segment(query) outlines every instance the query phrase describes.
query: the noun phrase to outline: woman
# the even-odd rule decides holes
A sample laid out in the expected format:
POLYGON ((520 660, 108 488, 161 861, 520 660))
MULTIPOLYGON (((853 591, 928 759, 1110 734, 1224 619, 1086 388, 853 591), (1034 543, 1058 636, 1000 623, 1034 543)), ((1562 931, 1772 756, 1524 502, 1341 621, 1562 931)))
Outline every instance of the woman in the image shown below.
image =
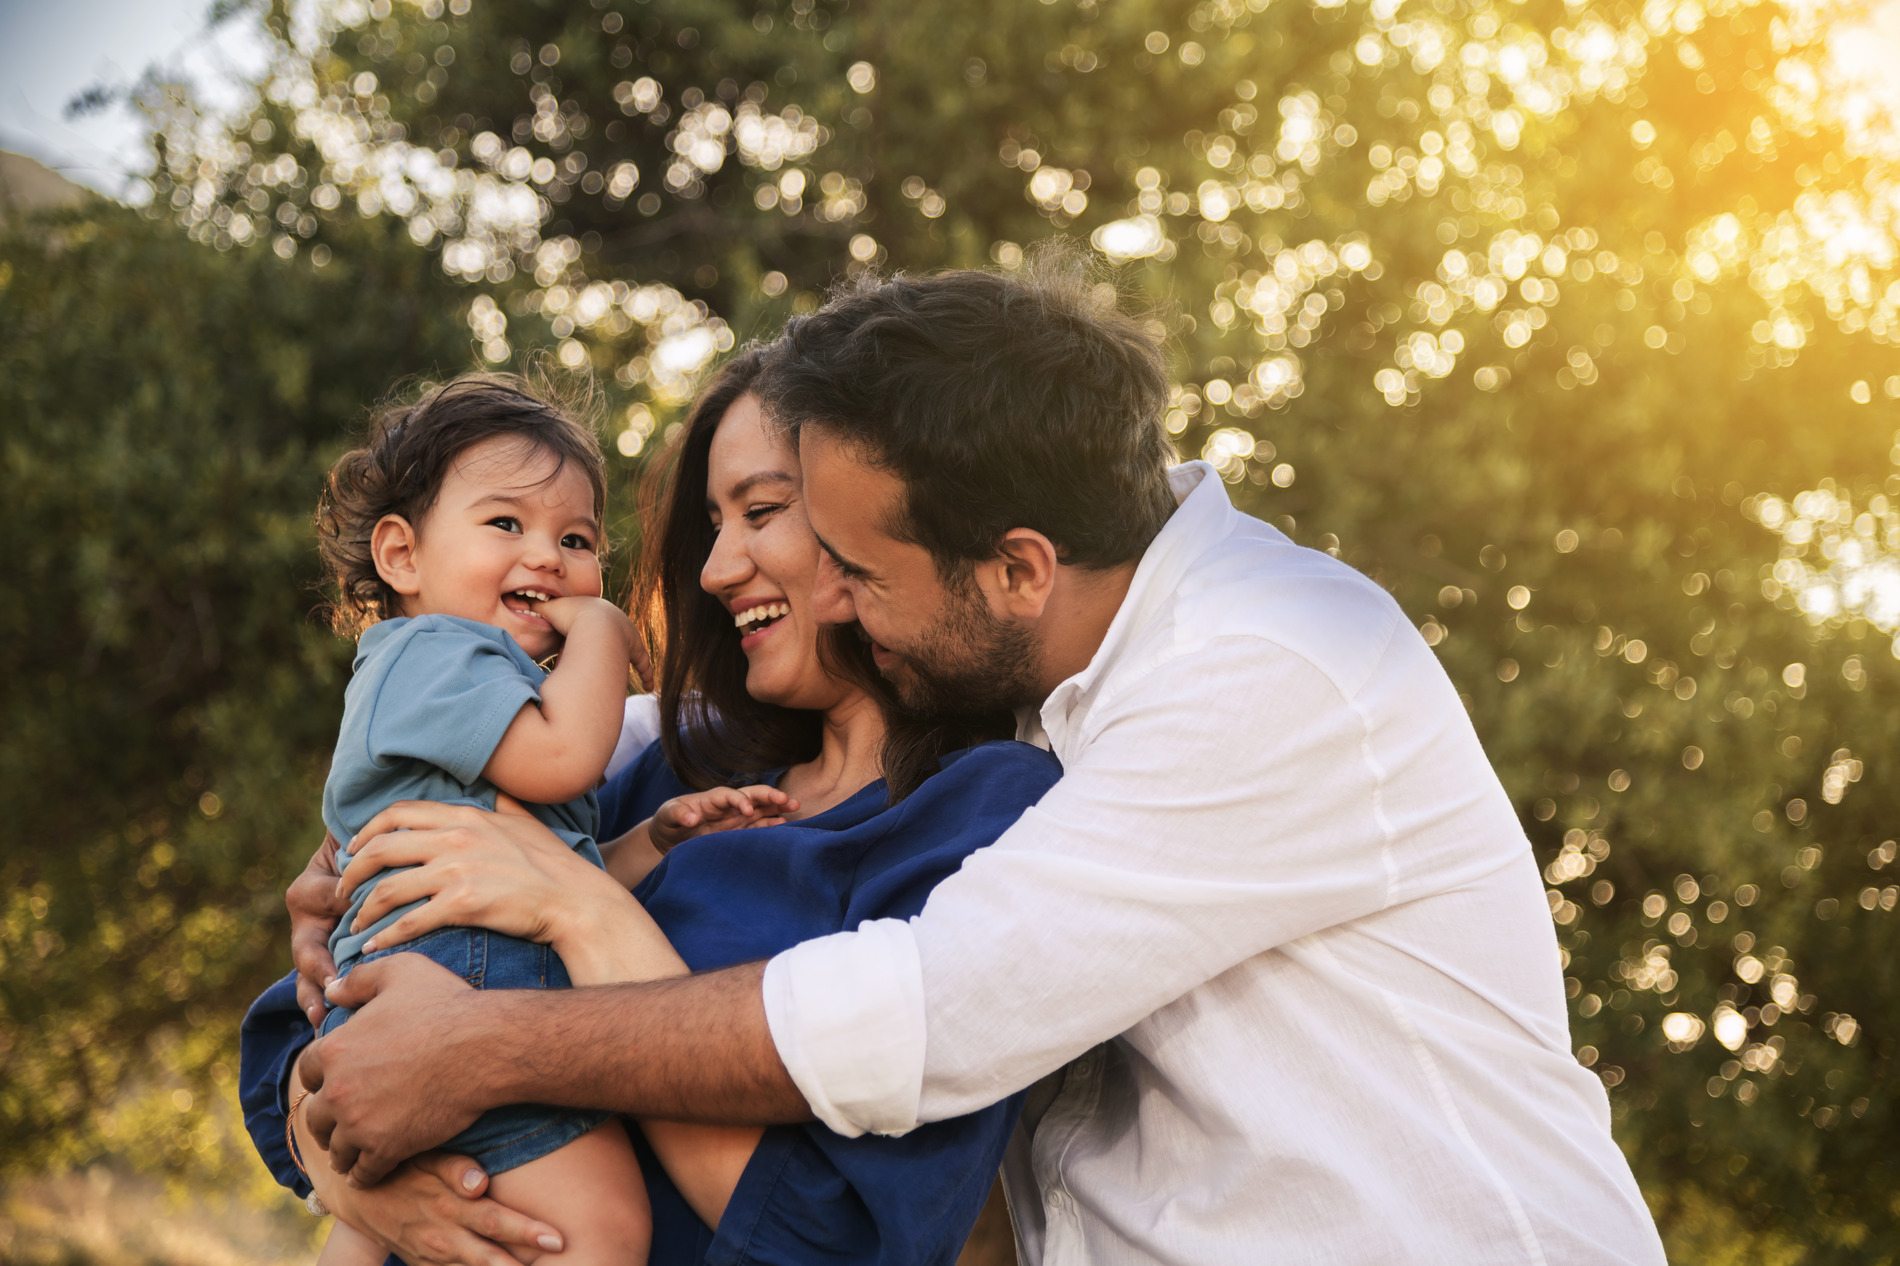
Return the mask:
MULTIPOLYGON (((1008 733, 1009 719, 906 718, 893 707, 860 639, 816 626, 809 606, 820 550, 803 517, 795 452, 768 426, 753 388, 764 354, 754 350, 730 364, 693 411, 653 530, 641 610, 657 610, 665 630, 659 696, 662 738, 602 790, 603 838, 629 830, 674 795, 723 783, 771 781, 800 806, 787 824, 699 836, 665 856, 613 857, 616 875, 645 874, 632 898, 597 869, 568 865, 570 854, 528 820, 435 806, 395 812, 410 829, 367 842, 345 878, 346 887, 381 867, 420 864, 381 883, 363 912, 364 920, 424 895, 433 898, 385 935, 406 940, 445 923, 479 925, 553 944, 577 986, 647 979, 764 958, 795 943, 880 917, 909 917, 969 852, 992 841, 1059 776, 1052 756, 1018 743, 981 741, 1008 733)), ((985 1197, 1020 1102, 1014 1098, 980 1114, 925 1126, 900 1139, 839 1137, 820 1125, 752 1129, 642 1121, 636 1135, 654 1213, 653 1263, 717 1261, 952 1261, 985 1197)), ((511 1260, 439 1214, 469 1210, 427 1166, 414 1166, 371 1191, 354 1191, 326 1167, 300 1120, 295 1125, 320 1196, 332 1210, 416 1262, 511 1260)), ((301 1189, 284 1150, 286 1080, 309 1031, 289 978, 264 996, 245 1023, 246 1122, 281 1182, 301 1189)), ((489 1211, 480 1225, 526 1246, 548 1230, 489 1211)))

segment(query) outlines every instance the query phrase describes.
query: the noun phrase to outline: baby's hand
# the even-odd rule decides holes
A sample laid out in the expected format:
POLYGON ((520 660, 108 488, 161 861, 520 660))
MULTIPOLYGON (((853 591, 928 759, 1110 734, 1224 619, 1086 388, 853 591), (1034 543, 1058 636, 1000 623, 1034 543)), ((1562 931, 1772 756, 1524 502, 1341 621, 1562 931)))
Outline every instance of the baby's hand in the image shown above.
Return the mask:
POLYGON ((719 831, 780 824, 798 808, 798 800, 769 785, 755 785, 739 789, 723 787, 674 798, 662 804, 649 822, 648 835, 654 847, 663 852, 696 835, 719 831))
POLYGON ((602 628, 609 628, 621 635, 630 647, 637 639, 634 628, 629 618, 619 607, 603 598, 574 596, 555 598, 534 604, 533 611, 547 621, 558 634, 567 639, 579 625, 599 622, 602 628))

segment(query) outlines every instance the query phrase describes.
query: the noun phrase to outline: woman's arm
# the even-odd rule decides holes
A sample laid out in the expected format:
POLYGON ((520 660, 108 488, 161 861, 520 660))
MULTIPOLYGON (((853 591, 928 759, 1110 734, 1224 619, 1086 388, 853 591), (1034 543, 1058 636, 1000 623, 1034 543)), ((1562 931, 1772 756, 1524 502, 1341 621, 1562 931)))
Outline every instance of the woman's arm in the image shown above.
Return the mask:
POLYGON ((414 1266, 457 1260, 479 1266, 513 1266, 515 1259, 501 1244, 535 1245, 553 1229, 484 1197, 488 1176, 470 1159, 444 1152, 429 1152, 400 1167, 382 1186, 360 1192, 331 1170, 307 1131, 299 1132, 303 1162, 319 1161, 308 1176, 300 1171, 287 1141, 287 1091, 297 1083, 296 1064, 314 1037, 296 999, 297 977, 279 980, 254 1003, 241 1026, 240 1098, 246 1125, 259 1154, 278 1182, 302 1196, 315 1188, 348 1220, 379 1241, 401 1253, 414 1266))
MULTIPOLYGON (((553 946, 576 986, 639 983, 692 974, 653 920, 625 888, 581 858, 532 817, 414 802, 393 807, 367 824, 344 878, 345 890, 377 870, 414 866, 384 878, 366 901, 357 925, 366 927, 393 908, 428 897, 364 948, 410 940, 440 925, 478 926, 553 946)), ((669 1176, 702 1220, 715 1227, 761 1135, 757 1128, 640 1121, 669 1176)))
POLYGON ((377 1186, 359 1189, 331 1168, 328 1157, 306 1125, 300 1101, 292 1118, 299 1154, 312 1187, 329 1212, 411 1266, 519 1266, 519 1260, 506 1246, 514 1244, 531 1251, 559 1252, 563 1244, 557 1228, 519 1213, 485 1196, 489 1176, 467 1157, 438 1151, 411 1158, 377 1186))
MULTIPOLYGON (((552 945, 561 956, 575 986, 633 983, 690 975, 688 968, 636 901, 640 919, 631 921, 611 908, 575 909, 573 921, 559 924, 552 945)), ((638 1122, 670 1179, 703 1222, 716 1228, 762 1136, 761 1128, 749 1126, 718 1126, 643 1118, 638 1122)))

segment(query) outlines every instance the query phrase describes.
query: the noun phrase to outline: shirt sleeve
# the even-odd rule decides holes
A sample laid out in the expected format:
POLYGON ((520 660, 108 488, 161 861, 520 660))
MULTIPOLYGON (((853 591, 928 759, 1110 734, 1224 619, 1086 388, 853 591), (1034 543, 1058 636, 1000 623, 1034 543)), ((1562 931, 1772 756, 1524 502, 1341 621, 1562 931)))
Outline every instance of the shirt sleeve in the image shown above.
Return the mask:
POLYGON ((239 1098, 246 1126, 259 1155, 276 1182, 301 1196, 307 1196, 312 1188, 293 1162, 286 1139, 289 1081, 299 1054, 314 1038, 314 1030, 296 1002, 296 976, 294 972, 269 987, 250 1007, 240 1027, 239 1098))
POLYGON ((392 658, 373 704, 367 729, 368 757, 377 762, 406 757, 435 765, 466 785, 476 782, 520 708, 539 698, 537 683, 525 675, 501 644, 471 631, 424 618, 403 631, 400 643, 389 646, 392 658))
POLYGON ((624 704, 621 731, 605 773, 609 779, 631 763, 651 744, 659 738, 660 720, 657 694, 629 695, 624 704))
POLYGON ((936 889, 918 919, 889 920, 793 947, 768 964, 763 998, 777 1050, 817 1116, 839 1133, 893 1132, 969 1110, 1022 1088, 1235 965, 1265 950, 1384 907, 1393 893, 1392 827, 1380 808, 1380 770, 1371 758, 1366 719, 1330 678, 1300 656, 1261 639, 1229 638, 1194 648, 1092 708, 1063 779, 1011 829, 936 889))

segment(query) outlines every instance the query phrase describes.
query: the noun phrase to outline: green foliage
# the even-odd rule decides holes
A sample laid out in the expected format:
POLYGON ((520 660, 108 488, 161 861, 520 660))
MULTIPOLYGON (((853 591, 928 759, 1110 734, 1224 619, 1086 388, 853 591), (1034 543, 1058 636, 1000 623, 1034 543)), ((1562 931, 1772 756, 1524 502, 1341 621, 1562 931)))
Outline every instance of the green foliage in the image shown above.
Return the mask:
POLYGON ((183 1166, 222 1138, 206 1117, 235 1072, 235 1025, 245 999, 286 967, 282 888, 321 831, 317 810, 350 650, 313 622, 315 557, 310 521, 322 473, 348 426, 398 375, 466 362, 468 349, 434 264, 378 223, 349 229, 355 248, 324 270, 258 253, 223 253, 188 242, 169 224, 98 204, 0 239, 0 490, 0 531, 13 547, 22 596, 0 619, 10 665, 0 692, 0 780, 12 817, 0 870, 0 1155, 15 1173, 92 1155, 118 1142, 159 1168, 183 1166))
MULTIPOLYGON (((1900 1254, 1896 1161, 1892 850, 1896 612, 1791 608, 1842 530, 1876 551, 1900 549, 1900 488, 1887 452, 1900 420, 1894 251, 1877 209, 1893 195, 1892 163, 1850 135, 1820 44, 1833 13, 1752 2, 1411 2, 882 5, 816 0, 731 7, 698 0, 334 0, 304 32, 286 2, 257 4, 280 50, 251 115, 226 127, 151 85, 158 193, 200 252, 147 225, 113 227, 195 281, 169 284, 157 329, 98 245, 18 257, 0 322, 72 309, 6 341, 57 419, 8 442, 8 480, 69 604, 103 684, 83 682, 63 645, 22 679, 53 684, 10 709, 9 788, 76 785, 75 769, 123 768, 111 796, 43 797, 46 851, 101 860, 19 875, 6 989, 43 1078, 6 1121, 78 1123, 114 1083, 78 1080, 193 1004, 219 1024, 276 961, 275 888, 305 851, 340 658, 298 621, 309 559, 300 516, 338 422, 396 371, 464 359, 453 321, 498 365, 541 346, 612 381, 626 479, 717 352, 813 306, 831 280, 870 268, 1019 263, 1025 245, 1057 232, 1093 238, 1128 298, 1168 313, 1180 385, 1167 420, 1184 455, 1214 460, 1244 506, 1378 577, 1416 617, 1463 692, 1550 879, 1581 1058, 1604 1074, 1624 1142, 1680 1260, 1877 1261, 1900 1254), (140 943, 181 982, 164 1006, 101 983, 88 911, 191 910, 212 926, 196 968, 178 930, 153 925, 140 943), (200 366, 182 423, 138 393, 170 361, 200 366), (175 466, 124 464, 118 427, 177 436, 175 466), (118 368, 102 319, 154 345, 138 372, 118 368), (89 508, 98 525, 49 533, 34 497, 89 508), (252 632, 205 640, 194 585, 252 632), (169 672, 145 728, 112 720, 154 685, 169 672), (309 429, 259 427, 278 392, 309 429), (1814 543, 1784 532, 1788 497, 1826 487, 1798 504, 1814 543), (79 1040, 68 1016, 125 1011, 79 1040), (186 548, 236 521, 277 527, 186 548), (161 839, 193 868, 185 879, 156 863, 161 839), (132 895, 109 889, 145 865, 155 887, 132 895), (192 817, 201 790, 221 796, 222 818, 192 817), (188 322, 228 322, 184 349, 188 322), (250 298, 208 314, 220 286, 250 298)), ((7 618, 23 657, 54 639, 40 603, 7 618)))

